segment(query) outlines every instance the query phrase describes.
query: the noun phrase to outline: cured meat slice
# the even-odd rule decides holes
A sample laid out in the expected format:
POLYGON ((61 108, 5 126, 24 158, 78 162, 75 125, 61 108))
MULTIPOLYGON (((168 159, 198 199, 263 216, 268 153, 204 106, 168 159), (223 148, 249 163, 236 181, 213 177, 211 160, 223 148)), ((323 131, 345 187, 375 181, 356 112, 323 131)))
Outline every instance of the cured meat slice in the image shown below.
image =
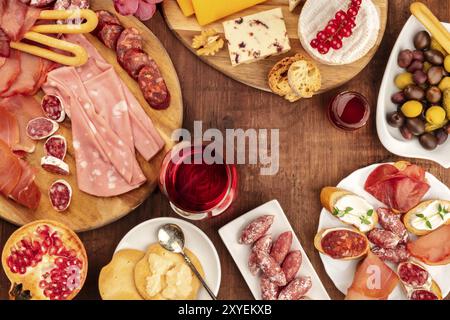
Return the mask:
POLYGON ((20 69, 21 71, 16 79, 9 89, 1 94, 2 97, 9 97, 15 95, 35 95, 35 87, 40 78, 43 64, 43 59, 26 53, 20 53, 21 57, 20 62, 21 62, 20 69))
POLYGON ((430 187, 425 179, 425 173, 423 169, 415 165, 407 164, 403 164, 405 167, 401 170, 395 166, 390 164, 384 164, 377 167, 368 177, 365 184, 365 190, 371 194, 386 205, 400 212, 406 212, 419 204, 421 200, 428 191, 430 187))
POLYGON ((34 140, 41 140, 47 138, 55 133, 59 129, 59 125, 55 121, 42 117, 30 120, 28 124, 26 130, 29 137, 34 140))
POLYGON ((124 55, 128 50, 132 49, 136 49, 143 50, 143 40, 142 36, 139 31, 135 28, 131 27, 132 28, 126 28, 121 34, 118 40, 116 50, 118 62, 122 64, 124 55))
POLYGON ((439 297, 434 293, 430 291, 422 289, 420 289, 412 292, 410 298, 412 300, 439 300, 439 297))
POLYGON ((347 293, 346 300, 386 300, 397 285, 399 281, 398 277, 395 272, 375 255, 369 251, 368 255, 360 265, 359 265, 354 277, 353 282, 347 293))
POLYGON ((38 18, 40 13, 39 9, 28 6, 20 1, 14 0, 3 0, 0 9, 0 17, 1 21, 0 25, 4 31, 12 41, 17 41, 21 40, 23 36, 35 23, 38 18))
POLYGON ((158 3, 162 1, 163 0, 155 0, 145 1, 145 0, 139 2, 139 6, 137 11, 136 11, 135 15, 138 19, 142 21, 146 21, 152 18, 156 11, 157 7, 156 8, 156 3, 158 3))
POLYGON ((125 52, 123 59, 123 67, 131 77, 137 80, 139 76, 140 71, 145 67, 152 67, 154 64, 154 62, 146 53, 139 49, 131 49, 125 52))
POLYGON ((29 5, 35 7, 42 8, 48 6, 54 2, 56 0, 31 0, 30 2, 29 0, 29 5))
POLYGON ((114 4, 115 8, 120 14, 125 16, 129 15, 133 15, 138 9, 140 0, 114 0, 114 4))
POLYGON ((426 235, 421 237, 414 241, 407 244, 407 248, 411 255, 419 259, 425 263, 429 265, 445 265, 450 263, 450 225, 445 225, 434 231, 426 235))
POLYGON ((0 139, 4 141, 11 148, 17 144, 18 144, 20 136, 19 135, 19 128, 17 120, 13 114, 0 107, 0 139))
POLYGON ((65 117, 65 113, 63 105, 60 98, 56 96, 52 95, 45 95, 42 100, 41 102, 41 106, 44 113, 46 117, 52 120, 57 122, 61 122, 64 121, 65 117))
POLYGON ((47 140, 44 145, 44 151, 46 156, 51 156, 57 158, 61 160, 64 160, 67 150, 67 144, 66 140, 63 136, 59 135, 55 135, 47 139, 47 140))
POLYGON ((401 280, 405 285, 410 286, 416 288, 422 287, 429 281, 430 275, 427 270, 415 263, 410 262, 401 263, 398 267, 398 274, 401 280))
MULTIPOLYGON (((10 55, 10 40, 6 33, 5 33, 1 27, 0 28, 0 57, 9 57, 10 55)), ((0 63, 0 67, 2 66, 4 62, 3 60, 3 63, 0 63)))
POLYGON ((151 66, 146 66, 142 68, 139 74, 138 78, 138 82, 144 96, 150 106, 158 110, 160 110, 168 108, 170 104, 170 94, 163 78, 156 63, 152 60, 151 66))
POLYGON ((18 183, 13 191, 11 192, 10 197, 17 202, 30 209, 36 209, 40 203, 41 193, 36 184, 35 183, 35 169, 31 167, 23 160, 19 160, 22 170, 22 172, 18 183))
POLYGON ((310 277, 301 277, 291 281, 287 286, 280 291, 278 298, 278 300, 298 300, 305 296, 311 288, 312 286, 312 282, 310 277))
POLYGON ((10 112, 14 115, 17 120, 19 127, 19 132, 20 136, 19 143, 13 146, 13 151, 23 152, 30 153, 34 152, 36 143, 35 141, 29 138, 26 132, 26 128, 30 120, 36 118, 43 116, 39 103, 32 97, 22 96, 15 96, 10 98, 4 99, 0 99, 0 107, 10 112))
POLYGON ((408 239, 408 233, 405 226, 401 220, 401 215, 393 213, 390 209, 384 208, 378 208, 377 211, 380 225, 385 229, 394 233, 400 238, 402 243, 406 243, 408 239))
POLYGON ((0 191, 4 196, 9 196, 19 182, 22 172, 22 168, 17 157, 12 153, 8 145, 4 141, 0 139, 0 191))
POLYGON ((98 32, 98 36, 105 46, 111 49, 115 50, 119 38, 124 29, 121 25, 113 24, 106 24, 108 25, 104 25, 102 29, 98 32))
POLYGON ((396 264, 406 261, 410 258, 410 255, 407 250, 405 245, 399 245, 399 246, 393 249, 386 249, 378 247, 376 247, 372 248, 372 252, 378 256, 381 260, 386 261, 392 262, 396 264))
POLYGON ((66 211, 69 207, 71 202, 72 196, 72 189, 70 185, 67 181, 63 180, 56 180, 51 186, 49 190, 49 196, 52 206, 56 211, 61 212, 66 211))
POLYGON ((18 51, 12 49, 10 57, 6 61, 4 65, 0 69, 0 75, 1 73, 0 81, 0 98, 3 93, 7 91, 17 78, 21 71, 20 67, 21 63, 20 58, 21 56, 18 51))
POLYGON ((99 21, 98 24, 96 32, 100 31, 104 26, 109 25, 118 25, 122 26, 119 20, 116 15, 113 14, 108 11, 104 10, 97 10, 96 13, 99 21))
POLYGON ((63 161, 62 160, 52 156, 44 156, 41 160, 41 165, 43 169, 51 173, 61 175, 69 175, 70 173, 68 164, 63 161))

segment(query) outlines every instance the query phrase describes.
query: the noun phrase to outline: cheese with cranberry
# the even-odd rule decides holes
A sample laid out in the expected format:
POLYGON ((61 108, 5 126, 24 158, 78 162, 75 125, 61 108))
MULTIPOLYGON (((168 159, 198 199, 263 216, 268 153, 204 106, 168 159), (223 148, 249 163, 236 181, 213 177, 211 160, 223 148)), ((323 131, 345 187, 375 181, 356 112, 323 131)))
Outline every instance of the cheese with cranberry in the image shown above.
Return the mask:
POLYGON ((319 32, 325 30, 330 20, 334 19, 337 12, 342 10, 346 13, 353 1, 345 0, 340 1, 332 0, 308 0, 304 5, 300 16, 298 30, 299 36, 302 46, 308 53, 312 57, 321 63, 331 65, 343 65, 350 64, 364 57, 375 45, 381 28, 379 10, 371 0, 362 0, 355 22, 356 26, 351 30, 351 34, 342 38, 342 47, 339 49, 330 48, 326 54, 320 53, 318 49, 311 46, 311 41, 316 38, 319 32))
POLYGON ((227 41, 232 65, 236 66, 243 63, 250 63, 274 55, 285 53, 291 49, 284 19, 281 8, 278 8, 251 15, 230 20, 223 23, 225 35, 227 41))

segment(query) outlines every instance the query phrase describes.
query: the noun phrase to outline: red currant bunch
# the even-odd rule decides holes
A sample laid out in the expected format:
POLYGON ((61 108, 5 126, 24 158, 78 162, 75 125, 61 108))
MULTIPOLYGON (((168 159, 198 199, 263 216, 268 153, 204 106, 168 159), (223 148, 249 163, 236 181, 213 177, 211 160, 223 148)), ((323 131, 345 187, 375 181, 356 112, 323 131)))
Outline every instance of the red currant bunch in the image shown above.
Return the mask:
POLYGON ((322 31, 318 32, 316 36, 310 43, 311 47, 319 51, 319 53, 324 55, 328 53, 330 49, 337 50, 341 49, 343 45, 342 40, 351 36, 356 25, 356 18, 359 12, 363 0, 351 0, 350 4, 347 11, 339 10, 322 31))

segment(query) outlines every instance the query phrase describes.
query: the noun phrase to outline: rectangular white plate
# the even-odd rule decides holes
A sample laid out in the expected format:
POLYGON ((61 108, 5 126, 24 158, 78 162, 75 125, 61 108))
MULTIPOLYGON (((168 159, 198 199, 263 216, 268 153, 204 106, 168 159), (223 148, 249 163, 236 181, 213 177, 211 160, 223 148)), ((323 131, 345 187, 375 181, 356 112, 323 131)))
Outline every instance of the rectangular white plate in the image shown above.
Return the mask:
POLYGON ((273 224, 269 232, 271 233, 274 239, 280 234, 287 231, 291 231, 294 236, 291 250, 300 250, 302 254, 302 264, 297 276, 310 276, 312 281, 312 289, 308 292, 307 297, 314 300, 330 300, 330 298, 301 245, 284 212, 277 200, 272 200, 230 222, 219 230, 219 234, 238 267, 253 295, 256 300, 261 300, 261 294, 259 280, 261 276, 253 276, 250 272, 247 265, 248 260, 251 250, 251 246, 238 243, 238 240, 244 227, 253 220, 262 215, 270 214, 275 216, 273 224))

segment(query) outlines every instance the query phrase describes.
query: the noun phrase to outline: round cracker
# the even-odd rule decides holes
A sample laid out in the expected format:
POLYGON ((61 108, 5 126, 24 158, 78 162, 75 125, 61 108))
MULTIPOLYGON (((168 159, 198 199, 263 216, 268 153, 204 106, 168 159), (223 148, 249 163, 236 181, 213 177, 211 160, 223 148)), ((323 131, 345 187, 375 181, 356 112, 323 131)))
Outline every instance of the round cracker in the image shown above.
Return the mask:
MULTIPOLYGON (((184 264, 186 263, 181 255, 170 252, 162 247, 157 243, 156 243, 149 246, 145 255, 136 265, 134 272, 134 278, 136 287, 141 296, 146 300, 167 300, 159 293, 154 296, 150 296, 147 291, 147 278, 152 275, 149 265, 148 260, 149 255, 153 253, 171 260, 176 264, 184 264)), ((201 286, 200 282, 191 270, 190 272, 192 277, 192 289, 190 294, 182 300, 193 300, 197 299, 198 292, 201 286)), ((190 250, 185 248, 184 250, 186 254, 190 259, 201 275, 204 277, 204 270, 198 258, 190 250)))
POLYGON ((143 300, 142 296, 139 293, 135 285, 134 276, 134 270, 136 265, 144 256, 146 252, 130 249, 126 249, 118 252, 114 255, 110 263, 101 270, 99 278, 99 288, 100 294, 103 300, 143 300))

